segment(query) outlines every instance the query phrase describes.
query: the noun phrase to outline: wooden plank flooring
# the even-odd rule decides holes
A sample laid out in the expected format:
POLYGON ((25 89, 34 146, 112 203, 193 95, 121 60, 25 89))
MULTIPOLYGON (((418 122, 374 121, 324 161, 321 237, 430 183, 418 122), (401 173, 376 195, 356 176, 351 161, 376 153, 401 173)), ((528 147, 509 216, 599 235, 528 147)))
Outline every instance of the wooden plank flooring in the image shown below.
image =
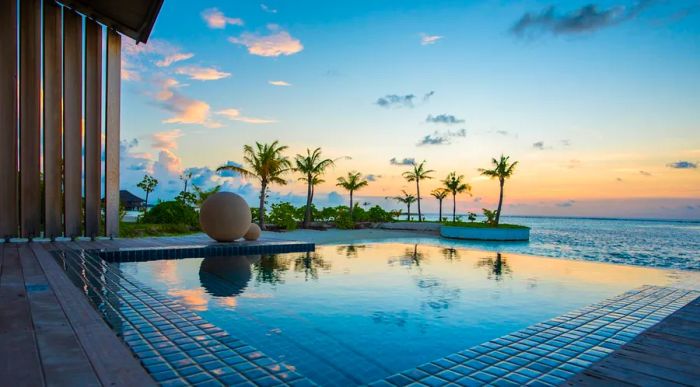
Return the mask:
MULTIPOLYGON (((0 344, 0 386, 150 386, 155 384, 143 367, 94 309, 87 299, 69 279, 49 251, 77 247, 68 243, 0 243, 0 344)), ((97 247, 88 243, 84 247, 97 247)))
POLYGON ((688 386, 700 386, 700 297, 641 334, 629 343, 584 371, 568 380, 566 386, 603 386, 622 385, 655 386, 683 385, 688 386))

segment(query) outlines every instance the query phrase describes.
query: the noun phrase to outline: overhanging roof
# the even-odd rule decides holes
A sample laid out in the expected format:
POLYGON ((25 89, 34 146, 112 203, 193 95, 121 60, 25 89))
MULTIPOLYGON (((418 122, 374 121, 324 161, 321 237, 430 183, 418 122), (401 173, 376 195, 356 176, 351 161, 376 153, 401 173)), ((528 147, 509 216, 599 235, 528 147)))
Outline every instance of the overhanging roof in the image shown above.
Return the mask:
POLYGON ((62 4, 79 12, 133 39, 138 43, 146 43, 162 6, 164 0, 59 0, 62 4))

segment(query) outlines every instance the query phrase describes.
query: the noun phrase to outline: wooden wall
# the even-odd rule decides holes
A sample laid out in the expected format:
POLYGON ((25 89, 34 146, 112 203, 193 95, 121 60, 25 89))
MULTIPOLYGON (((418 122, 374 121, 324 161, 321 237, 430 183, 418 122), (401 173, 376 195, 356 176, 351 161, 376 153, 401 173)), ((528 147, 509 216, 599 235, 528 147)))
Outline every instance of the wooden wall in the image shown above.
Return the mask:
POLYGON ((0 239, 17 237, 32 238, 40 237, 117 236, 119 221, 119 163, 121 35, 51 0, 0 0, 0 239))

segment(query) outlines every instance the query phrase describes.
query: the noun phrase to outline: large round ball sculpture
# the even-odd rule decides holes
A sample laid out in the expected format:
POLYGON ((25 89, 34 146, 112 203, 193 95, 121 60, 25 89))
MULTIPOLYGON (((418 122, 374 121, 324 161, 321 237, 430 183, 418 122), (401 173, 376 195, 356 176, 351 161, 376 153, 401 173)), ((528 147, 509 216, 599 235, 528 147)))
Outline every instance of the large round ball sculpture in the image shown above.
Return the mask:
POLYGON ((209 196, 202 205, 200 211, 200 224, 204 232, 213 239, 219 242, 232 242, 244 236, 249 229, 251 224, 251 212, 249 207, 245 200, 239 195, 229 192, 220 192, 209 196))
POLYGON ((261 234, 261 230, 259 226, 255 223, 251 223, 249 229, 244 236, 244 239, 249 241, 253 241, 258 240, 261 234))

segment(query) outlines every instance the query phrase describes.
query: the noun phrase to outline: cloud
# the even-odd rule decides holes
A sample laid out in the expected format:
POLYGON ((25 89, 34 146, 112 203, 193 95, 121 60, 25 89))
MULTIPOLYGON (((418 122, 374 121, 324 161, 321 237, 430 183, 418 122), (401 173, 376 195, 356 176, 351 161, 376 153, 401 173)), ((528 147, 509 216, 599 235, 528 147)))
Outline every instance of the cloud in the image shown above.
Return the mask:
POLYGON ((447 145, 451 144, 451 139, 458 137, 466 137, 466 129, 463 128, 455 131, 437 132, 437 131, 432 134, 427 135, 422 138, 417 145, 419 146, 432 145, 447 145))
POLYGON ((277 121, 275 120, 259 118, 250 117, 242 116, 239 110, 234 108, 230 108, 215 112, 217 115, 221 115, 232 121, 238 121, 251 124, 267 124, 276 123, 277 121))
POLYGON ((260 8, 265 12, 269 13, 273 13, 274 14, 278 12, 278 10, 276 9, 271 8, 265 4, 260 4, 260 8))
POLYGON ((345 199, 342 195, 335 191, 332 191, 327 194, 327 201, 329 205, 336 205, 334 206, 340 205, 345 203, 345 199))
POLYGON ((667 164, 668 167, 676 169, 697 169, 698 166, 697 163, 692 162, 688 161, 676 161, 678 162, 674 162, 667 164))
POLYGON ((623 179, 619 177, 617 177, 616 180, 618 182, 623 182, 623 179))
POLYGON ((381 176, 383 175, 370 174, 366 174, 368 175, 365 175, 366 180, 373 182, 383 177, 381 176))
POLYGON ((268 81, 269 84, 275 86, 282 86, 284 87, 291 86, 291 84, 285 81, 280 80, 277 80, 273 81, 268 81))
POLYGON ((151 135, 152 147, 156 149, 166 149, 168 150, 177 149, 177 140, 183 135, 181 129, 173 129, 173 130, 157 132, 151 135))
POLYGON ((278 26, 274 24, 268 24, 267 28, 270 33, 266 35, 255 33, 244 33, 237 37, 231 37, 227 40, 232 43, 245 46, 250 54, 267 57, 275 57, 283 55, 292 55, 302 51, 304 47, 298 39, 294 38, 287 32, 283 30, 278 26))
POLYGON ((573 200, 566 200, 566 201, 558 203, 556 203, 556 206, 564 208, 572 207, 576 202, 573 200))
POLYGON ((425 33, 421 33, 420 36, 420 44, 425 46, 426 45, 430 45, 434 44, 443 38, 443 36, 435 35, 430 35, 425 33))
POLYGON ((481 197, 474 197, 473 200, 475 203, 479 203, 484 199, 481 197))
POLYGON ((540 150, 544 150, 545 149, 545 145, 543 141, 538 141, 532 144, 533 148, 540 150))
POLYGON ((177 46, 161 39, 151 39, 148 44, 137 44, 129 39, 123 40, 122 51, 122 76, 124 80, 141 80, 141 73, 147 69, 146 64, 151 63, 158 67, 168 67, 174 63, 192 58, 195 54, 185 52, 177 46))
POLYGON ((547 7, 539 13, 526 13, 511 27, 511 33, 521 37, 543 32, 548 32, 555 35, 587 33, 622 23, 633 19, 651 4, 654 0, 642 0, 631 6, 618 5, 602 11, 592 4, 586 5, 572 12, 565 14, 558 14, 554 6, 547 7))
POLYGON ((415 158, 409 158, 397 159, 396 157, 392 157, 389 161, 391 165, 398 166, 407 166, 414 165, 415 163, 415 158))
MULTIPOLYGON (((235 177, 240 175, 239 173, 234 171, 228 170, 223 170, 217 173, 223 177, 235 177)), ((242 167, 243 165, 239 163, 230 160, 225 163, 222 165, 231 166, 242 167)))
MULTIPOLYGON (((416 100, 417 96, 414 94, 399 95, 395 94, 388 94, 383 97, 378 98, 375 103, 376 104, 381 107, 388 108, 411 108, 415 107, 414 101, 416 100)), ((434 95, 434 91, 430 91, 423 96, 422 101, 426 102, 434 95)))
POLYGON ((192 58, 195 55, 191 53, 175 53, 170 55, 165 56, 164 58, 160 60, 155 62, 156 66, 161 67, 167 67, 174 63, 178 62, 192 58))
POLYGON ((648 176, 646 177, 652 176, 652 174, 650 172, 642 170, 640 170, 639 173, 644 176, 648 176))
POLYGON ((177 69, 174 71, 178 74, 188 76, 190 79, 204 81, 217 80, 229 77, 231 73, 220 71, 214 68, 203 67, 195 66, 184 66, 177 69))
POLYGON ((561 145, 565 147, 567 147, 571 146, 571 141, 567 139, 564 139, 560 141, 561 145))
POLYGON ((216 8, 211 8, 203 11, 201 15, 204 20, 209 28, 216 29, 224 29, 228 25, 232 25, 243 26, 244 24, 243 20, 239 18, 226 17, 223 12, 220 11, 216 8))
POLYGON ((465 119, 459 119, 453 115, 447 114, 441 114, 434 116, 429 114, 426 118, 426 122, 430 123, 434 123, 449 124, 449 125, 454 124, 463 123, 465 119))
POLYGON ((177 80, 170 78, 155 81, 158 92, 154 96, 161 106, 175 115, 162 121, 166 123, 198 124, 210 127, 221 127, 220 123, 213 121, 209 119, 210 106, 205 102, 187 97, 180 93, 178 89, 181 86, 177 80))

